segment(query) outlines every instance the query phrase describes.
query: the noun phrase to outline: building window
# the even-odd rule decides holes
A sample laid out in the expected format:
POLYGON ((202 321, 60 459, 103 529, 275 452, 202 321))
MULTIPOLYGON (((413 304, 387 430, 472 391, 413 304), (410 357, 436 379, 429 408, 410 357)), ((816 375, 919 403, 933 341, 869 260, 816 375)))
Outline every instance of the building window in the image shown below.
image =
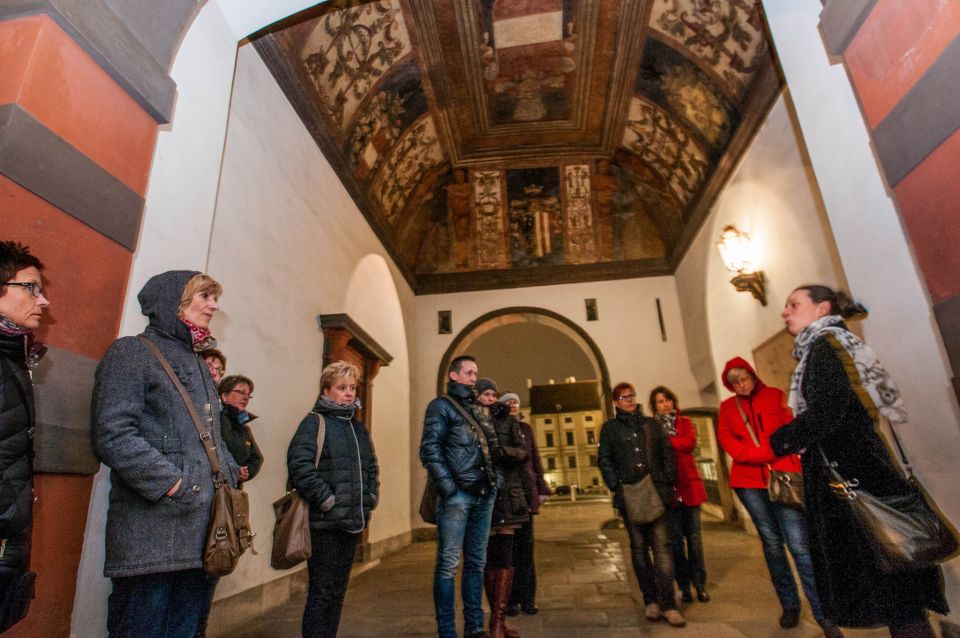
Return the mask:
POLYGON ((544 425, 545 424, 552 424, 553 422, 551 418, 547 418, 543 420, 544 425))
POLYGON ((545 447, 554 447, 554 434, 551 432, 545 432, 545 447))
POLYGON ((592 422, 593 420, 593 416, 591 415, 586 415, 583 419, 587 422, 592 422))
POLYGON ((573 418, 571 417, 564 417, 564 423, 571 423, 573 422, 573 418))
POLYGON ((550 470, 555 470, 556 468, 556 459, 553 457, 547 457, 547 469, 550 470))
POLYGON ((595 432, 592 430, 587 430, 586 433, 587 439, 587 443, 590 444, 594 444, 596 443, 595 436, 595 432))
POLYGON ((593 454, 589 455, 589 463, 591 467, 596 467, 597 465, 597 455, 593 454))
POLYGON ((595 486, 599 486, 599 480, 597 477, 593 477, 592 480, 592 485, 595 486))
POLYGON ((566 445, 573 446, 574 444, 574 432, 572 431, 567 431, 565 432, 566 438, 566 445))
POLYGON ((568 457, 568 468, 573 469, 577 468, 577 458, 575 455, 571 455, 569 456, 568 457))

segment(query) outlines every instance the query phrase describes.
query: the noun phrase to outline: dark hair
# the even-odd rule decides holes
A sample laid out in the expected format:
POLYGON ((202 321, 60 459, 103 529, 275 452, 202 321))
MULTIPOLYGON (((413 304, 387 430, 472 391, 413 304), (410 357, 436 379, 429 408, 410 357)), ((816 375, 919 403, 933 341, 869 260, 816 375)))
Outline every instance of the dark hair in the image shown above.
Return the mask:
POLYGON ((219 385, 218 390, 219 394, 224 395, 235 389, 235 387, 241 384, 246 384, 250 389, 250 393, 252 394, 254 390, 254 385, 252 380, 245 376, 241 375, 231 375, 224 378, 219 385))
POLYGON ((38 270, 43 271, 43 266, 39 259, 31 254, 28 247, 16 241, 0 241, 0 283, 6 283, 13 279, 19 271, 30 267, 34 267, 38 270))
POLYGON ((455 373, 459 374, 461 370, 462 366, 464 362, 468 361, 476 363, 475 357, 468 355, 461 355, 454 358, 451 362, 447 373, 455 373))
POLYGON ((665 386, 661 385, 651 390, 648 403, 652 414, 657 414, 656 403, 656 395, 661 394, 668 399, 672 401, 675 410, 679 410, 679 407, 677 395, 670 389, 665 386))
POLYGON ((227 365, 227 361, 225 355, 219 350, 214 348, 210 348, 202 351, 199 353, 201 358, 205 360, 209 358, 215 358, 219 360, 221 364, 225 369, 227 365))
POLYGON ((803 285, 794 289, 806 291, 811 299, 815 303, 827 302, 831 305, 828 314, 841 316, 845 319, 864 319, 868 314, 867 308, 852 298, 849 293, 841 289, 835 289, 822 285, 803 285))

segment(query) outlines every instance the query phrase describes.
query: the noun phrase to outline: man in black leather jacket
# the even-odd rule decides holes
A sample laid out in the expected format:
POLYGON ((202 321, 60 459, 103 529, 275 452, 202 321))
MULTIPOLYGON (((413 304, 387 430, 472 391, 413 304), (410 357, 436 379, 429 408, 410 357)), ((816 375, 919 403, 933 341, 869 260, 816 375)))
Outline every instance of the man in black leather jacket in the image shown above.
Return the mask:
POLYGON ((434 597, 438 634, 442 638, 456 638, 454 579, 462 551, 464 562, 461 586, 464 605, 464 632, 467 637, 485 635, 482 604, 483 577, 492 510, 496 491, 496 479, 490 460, 490 443, 471 414, 475 399, 474 390, 478 375, 478 368, 474 357, 462 355, 451 362, 446 396, 436 398, 427 406, 420 448, 420 459, 437 489, 438 550, 434 578, 434 597))

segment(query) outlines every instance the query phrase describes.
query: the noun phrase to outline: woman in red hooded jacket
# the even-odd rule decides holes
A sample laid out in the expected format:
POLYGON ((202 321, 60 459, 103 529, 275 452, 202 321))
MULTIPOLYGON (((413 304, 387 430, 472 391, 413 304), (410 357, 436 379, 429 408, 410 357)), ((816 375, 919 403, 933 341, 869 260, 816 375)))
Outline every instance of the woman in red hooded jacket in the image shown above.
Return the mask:
POLYGON ((783 628, 795 627, 799 622, 800 601, 796 585, 784 548, 785 543, 790 550, 814 618, 820 624, 826 638, 843 638, 839 629, 824 617, 816 587, 806 525, 802 512, 771 502, 768 496, 767 483, 770 469, 794 472, 801 472, 801 462, 796 455, 778 458, 770 448, 769 438, 774 432, 793 418, 782 390, 764 385, 747 361, 738 357, 727 362, 722 377, 723 385, 736 394, 721 403, 717 434, 720 445, 734 460, 730 475, 730 484, 748 512, 760 536, 769 573, 783 610, 779 622, 783 628))
POLYGON ((656 419, 668 436, 674 451, 677 469, 675 489, 677 504, 670 510, 671 534, 671 545, 675 567, 675 578, 684 602, 693 602, 690 587, 692 583, 700 602, 708 602, 710 598, 706 588, 706 573, 701 531, 701 504, 707 500, 706 490, 697 469, 693 453, 697 445, 696 429, 690 419, 680 414, 676 393, 664 386, 658 386, 650 392, 649 406, 656 419))

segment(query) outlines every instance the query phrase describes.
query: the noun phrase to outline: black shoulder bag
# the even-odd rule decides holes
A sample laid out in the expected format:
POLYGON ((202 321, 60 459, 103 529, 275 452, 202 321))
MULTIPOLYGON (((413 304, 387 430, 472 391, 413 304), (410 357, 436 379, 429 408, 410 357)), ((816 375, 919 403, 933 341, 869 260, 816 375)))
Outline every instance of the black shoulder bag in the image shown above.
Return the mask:
POLYGON ((892 424, 890 430, 901 458, 905 479, 913 489, 908 494, 885 497, 876 496, 861 488, 856 478, 844 479, 837 469, 837 463, 829 461, 822 448, 818 445, 821 456, 830 475, 831 492, 844 503, 867 542, 875 563, 882 572, 889 573, 907 572, 931 567, 952 557, 960 546, 956 529, 945 518, 914 475, 892 424))
MULTIPOLYGON (((768 477, 768 497, 771 502, 789 508, 802 511, 804 507, 803 479, 801 473, 777 470, 767 463, 768 477)), ((760 447, 759 441, 740 403, 739 397, 734 398, 741 417, 752 440, 756 446, 760 447)))

